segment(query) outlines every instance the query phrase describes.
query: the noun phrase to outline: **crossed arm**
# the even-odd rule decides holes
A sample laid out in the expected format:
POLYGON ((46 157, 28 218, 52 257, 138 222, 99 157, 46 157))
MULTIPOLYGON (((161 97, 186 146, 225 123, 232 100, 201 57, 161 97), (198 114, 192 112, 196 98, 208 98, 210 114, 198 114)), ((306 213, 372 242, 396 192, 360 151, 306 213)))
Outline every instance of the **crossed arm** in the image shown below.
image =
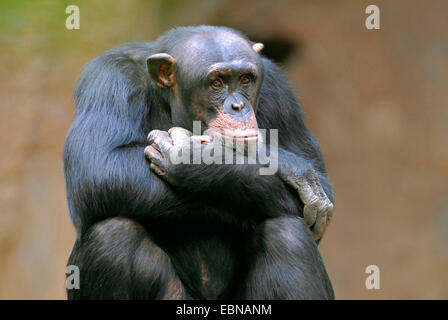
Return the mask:
MULTIPOLYGON (((294 153, 281 148, 278 149, 278 171, 272 175, 260 175, 260 169, 263 165, 258 162, 254 164, 206 164, 174 163, 173 156, 181 152, 199 152, 204 153, 207 149, 221 147, 221 142, 215 143, 217 138, 209 135, 195 136, 185 129, 176 127, 168 131, 152 130, 148 136, 149 146, 145 148, 145 155, 150 162, 150 166, 153 171, 168 183, 179 188, 183 188, 191 192, 200 192, 213 196, 216 192, 220 194, 221 200, 228 201, 244 206, 247 198, 263 207, 268 216, 274 216, 279 212, 298 213, 297 202, 298 198, 303 204, 303 215, 306 222, 312 228, 316 241, 321 238, 332 216, 333 205, 321 183, 321 179, 328 187, 328 181, 325 175, 315 170, 312 162, 294 153), (287 186, 296 190, 298 196, 296 200, 292 198, 287 186)), ((189 160, 193 158, 189 153, 185 159, 189 160)))

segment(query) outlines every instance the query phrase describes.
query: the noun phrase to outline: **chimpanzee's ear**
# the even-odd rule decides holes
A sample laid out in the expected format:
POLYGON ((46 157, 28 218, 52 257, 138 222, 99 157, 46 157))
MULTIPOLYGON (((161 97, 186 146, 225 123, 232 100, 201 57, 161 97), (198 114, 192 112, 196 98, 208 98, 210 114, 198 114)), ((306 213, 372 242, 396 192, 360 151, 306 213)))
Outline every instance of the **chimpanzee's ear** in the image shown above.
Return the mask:
POLYGON ((164 53, 159 53, 151 56, 147 58, 147 63, 148 71, 152 80, 159 86, 163 88, 172 87, 175 83, 175 74, 174 59, 171 55, 164 53))
POLYGON ((256 43, 252 45, 253 50, 258 53, 264 48, 264 44, 262 43, 256 43))

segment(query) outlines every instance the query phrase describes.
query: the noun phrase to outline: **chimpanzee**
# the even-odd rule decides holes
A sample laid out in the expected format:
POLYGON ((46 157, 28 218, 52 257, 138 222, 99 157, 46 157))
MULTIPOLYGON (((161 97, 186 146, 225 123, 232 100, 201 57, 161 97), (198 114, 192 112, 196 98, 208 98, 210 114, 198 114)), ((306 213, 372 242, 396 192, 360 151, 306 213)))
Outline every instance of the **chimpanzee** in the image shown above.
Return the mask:
POLYGON ((172 29, 153 42, 128 44, 109 51, 89 63, 79 80, 75 91, 76 109, 75 118, 67 136, 64 152, 64 165, 69 211, 77 232, 77 239, 68 263, 80 268, 80 289, 67 290, 69 299, 334 299, 333 289, 316 244, 322 236, 332 216, 333 196, 318 143, 304 123, 299 103, 282 70, 260 54, 263 44, 251 42, 244 34, 226 27, 194 26, 172 29), (261 163, 212 164, 198 163, 174 163, 170 159, 171 148, 193 144, 205 149, 217 137, 229 136, 235 141, 263 143, 272 149, 272 135, 258 140, 260 129, 276 129, 278 133, 278 170, 273 174, 260 174, 261 163), (194 121, 201 123, 201 133, 192 135, 194 121))

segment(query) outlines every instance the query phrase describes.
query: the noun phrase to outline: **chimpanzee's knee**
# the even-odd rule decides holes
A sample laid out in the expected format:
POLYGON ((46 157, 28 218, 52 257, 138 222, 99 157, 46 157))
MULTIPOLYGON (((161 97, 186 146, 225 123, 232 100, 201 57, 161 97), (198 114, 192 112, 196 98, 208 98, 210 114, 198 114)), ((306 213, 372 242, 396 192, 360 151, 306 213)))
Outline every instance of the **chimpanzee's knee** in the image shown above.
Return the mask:
POLYGON ((259 237, 262 245, 272 250, 300 257, 308 256, 313 252, 318 251, 311 231, 304 221, 304 220, 298 217, 279 217, 266 220, 259 228, 259 237))
POLYGON ((138 222, 124 218, 112 218, 98 223, 93 226, 76 242, 69 260, 69 265, 76 265, 80 272, 80 288, 68 290, 68 299, 178 299, 184 297, 184 289, 173 268, 169 257, 162 249, 153 242, 144 228, 138 222))
POLYGON ((250 268, 248 281, 245 286, 245 297, 256 299, 334 299, 334 293, 322 259, 311 231, 302 218, 294 217, 280 217, 267 220, 260 225, 254 236, 254 246, 250 249, 253 261, 250 268))

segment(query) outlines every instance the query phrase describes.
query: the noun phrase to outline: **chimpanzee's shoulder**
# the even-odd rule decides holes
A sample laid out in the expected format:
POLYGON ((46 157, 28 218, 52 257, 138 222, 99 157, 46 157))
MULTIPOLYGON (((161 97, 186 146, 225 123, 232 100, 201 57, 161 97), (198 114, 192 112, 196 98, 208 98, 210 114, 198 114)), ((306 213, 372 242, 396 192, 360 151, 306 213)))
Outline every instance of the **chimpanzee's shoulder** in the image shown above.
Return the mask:
POLYGON ((130 43, 126 43, 110 50, 88 62, 85 66, 82 74, 78 80, 75 96, 81 95, 87 90, 106 90, 107 88, 127 86, 135 88, 143 88, 147 87, 149 80, 147 73, 146 59, 154 53, 154 44, 151 42, 134 42, 130 43))
POLYGON ((125 43, 106 51, 101 57, 126 57, 131 58, 137 60, 146 60, 147 57, 155 52, 155 48, 156 46, 155 42, 128 42, 130 43, 125 43))

